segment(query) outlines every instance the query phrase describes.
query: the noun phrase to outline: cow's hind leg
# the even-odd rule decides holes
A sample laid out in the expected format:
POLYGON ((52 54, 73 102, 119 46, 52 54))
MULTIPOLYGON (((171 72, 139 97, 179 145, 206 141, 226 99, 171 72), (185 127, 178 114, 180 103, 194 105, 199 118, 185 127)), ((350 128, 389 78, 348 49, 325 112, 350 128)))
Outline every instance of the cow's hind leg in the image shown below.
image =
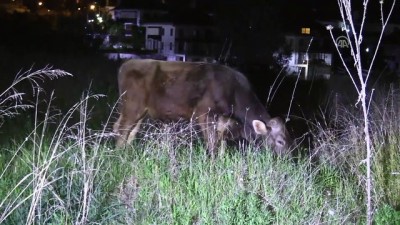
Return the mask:
POLYGON ((219 153, 220 155, 224 155, 227 145, 226 139, 228 139, 229 133, 232 126, 233 122, 230 118, 222 116, 220 116, 218 117, 217 128, 217 146, 219 146, 219 153))

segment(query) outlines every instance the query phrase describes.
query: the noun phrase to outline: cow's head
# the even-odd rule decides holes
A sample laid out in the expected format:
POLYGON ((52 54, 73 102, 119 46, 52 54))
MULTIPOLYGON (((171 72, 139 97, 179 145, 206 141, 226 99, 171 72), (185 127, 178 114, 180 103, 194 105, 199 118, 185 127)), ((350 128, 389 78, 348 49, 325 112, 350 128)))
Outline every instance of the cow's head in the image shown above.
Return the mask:
POLYGON ((289 133, 286 128, 285 124, 281 118, 277 117, 271 119, 266 123, 259 120, 253 120, 252 123, 253 129, 256 134, 263 137, 268 145, 273 151, 279 155, 285 154, 289 152, 289 149, 292 141, 291 140, 289 133))

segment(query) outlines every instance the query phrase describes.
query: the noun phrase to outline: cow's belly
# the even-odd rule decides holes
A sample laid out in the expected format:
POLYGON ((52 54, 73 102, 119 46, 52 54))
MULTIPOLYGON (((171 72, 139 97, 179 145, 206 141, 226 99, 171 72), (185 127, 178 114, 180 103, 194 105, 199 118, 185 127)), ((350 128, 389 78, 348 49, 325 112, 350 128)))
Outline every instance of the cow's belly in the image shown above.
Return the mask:
POLYGON ((190 119, 193 114, 193 109, 190 107, 186 105, 182 105, 166 101, 161 102, 159 98, 159 100, 157 104, 155 104, 149 105, 147 111, 150 117, 154 118, 155 119, 163 120, 176 121, 182 119, 190 119))
POLYGON ((219 107, 216 103, 211 96, 206 95, 200 96, 203 98, 200 98, 194 94, 190 95, 184 92, 179 94, 174 92, 173 94, 167 93, 154 93, 148 98, 147 107, 147 112, 149 116, 155 119, 164 120, 174 121, 182 119, 186 119, 188 120, 194 117, 197 117, 208 113, 225 115, 228 112, 223 111, 224 107, 219 107))

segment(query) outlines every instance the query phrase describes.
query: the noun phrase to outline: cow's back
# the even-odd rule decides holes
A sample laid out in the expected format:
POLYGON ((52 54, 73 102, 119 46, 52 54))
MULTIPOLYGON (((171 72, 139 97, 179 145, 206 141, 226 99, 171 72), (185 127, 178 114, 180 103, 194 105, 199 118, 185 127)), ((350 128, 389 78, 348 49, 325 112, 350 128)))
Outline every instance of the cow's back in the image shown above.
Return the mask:
POLYGON ((118 79, 119 83, 120 94, 124 94, 125 105, 131 104, 144 104, 149 114, 153 117, 160 119, 189 118, 194 112, 199 113, 214 112, 220 114, 229 114, 229 106, 233 104, 236 79, 228 67, 214 64, 179 62, 171 62, 152 60, 131 60, 126 62, 121 66, 118 79))
MULTIPOLYGON (((143 84, 144 82, 148 83, 152 78, 155 73, 156 66, 158 61, 148 60, 129 60, 122 64, 119 69, 118 76, 118 83, 120 95, 124 94, 127 91, 135 89, 134 87, 139 84, 143 84)), ((146 88, 143 85, 142 88, 146 88)))

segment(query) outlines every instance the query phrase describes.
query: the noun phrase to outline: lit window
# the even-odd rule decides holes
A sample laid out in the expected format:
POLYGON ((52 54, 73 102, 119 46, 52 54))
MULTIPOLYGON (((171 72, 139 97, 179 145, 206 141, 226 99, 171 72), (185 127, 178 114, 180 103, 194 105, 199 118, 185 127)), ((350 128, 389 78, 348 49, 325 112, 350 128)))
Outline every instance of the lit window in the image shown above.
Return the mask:
POLYGON ((125 36, 132 36, 133 28, 133 24, 131 23, 125 23, 124 26, 125 32, 125 36))
POLYGON ((301 33, 304 34, 310 34, 310 28, 301 28, 301 33))

